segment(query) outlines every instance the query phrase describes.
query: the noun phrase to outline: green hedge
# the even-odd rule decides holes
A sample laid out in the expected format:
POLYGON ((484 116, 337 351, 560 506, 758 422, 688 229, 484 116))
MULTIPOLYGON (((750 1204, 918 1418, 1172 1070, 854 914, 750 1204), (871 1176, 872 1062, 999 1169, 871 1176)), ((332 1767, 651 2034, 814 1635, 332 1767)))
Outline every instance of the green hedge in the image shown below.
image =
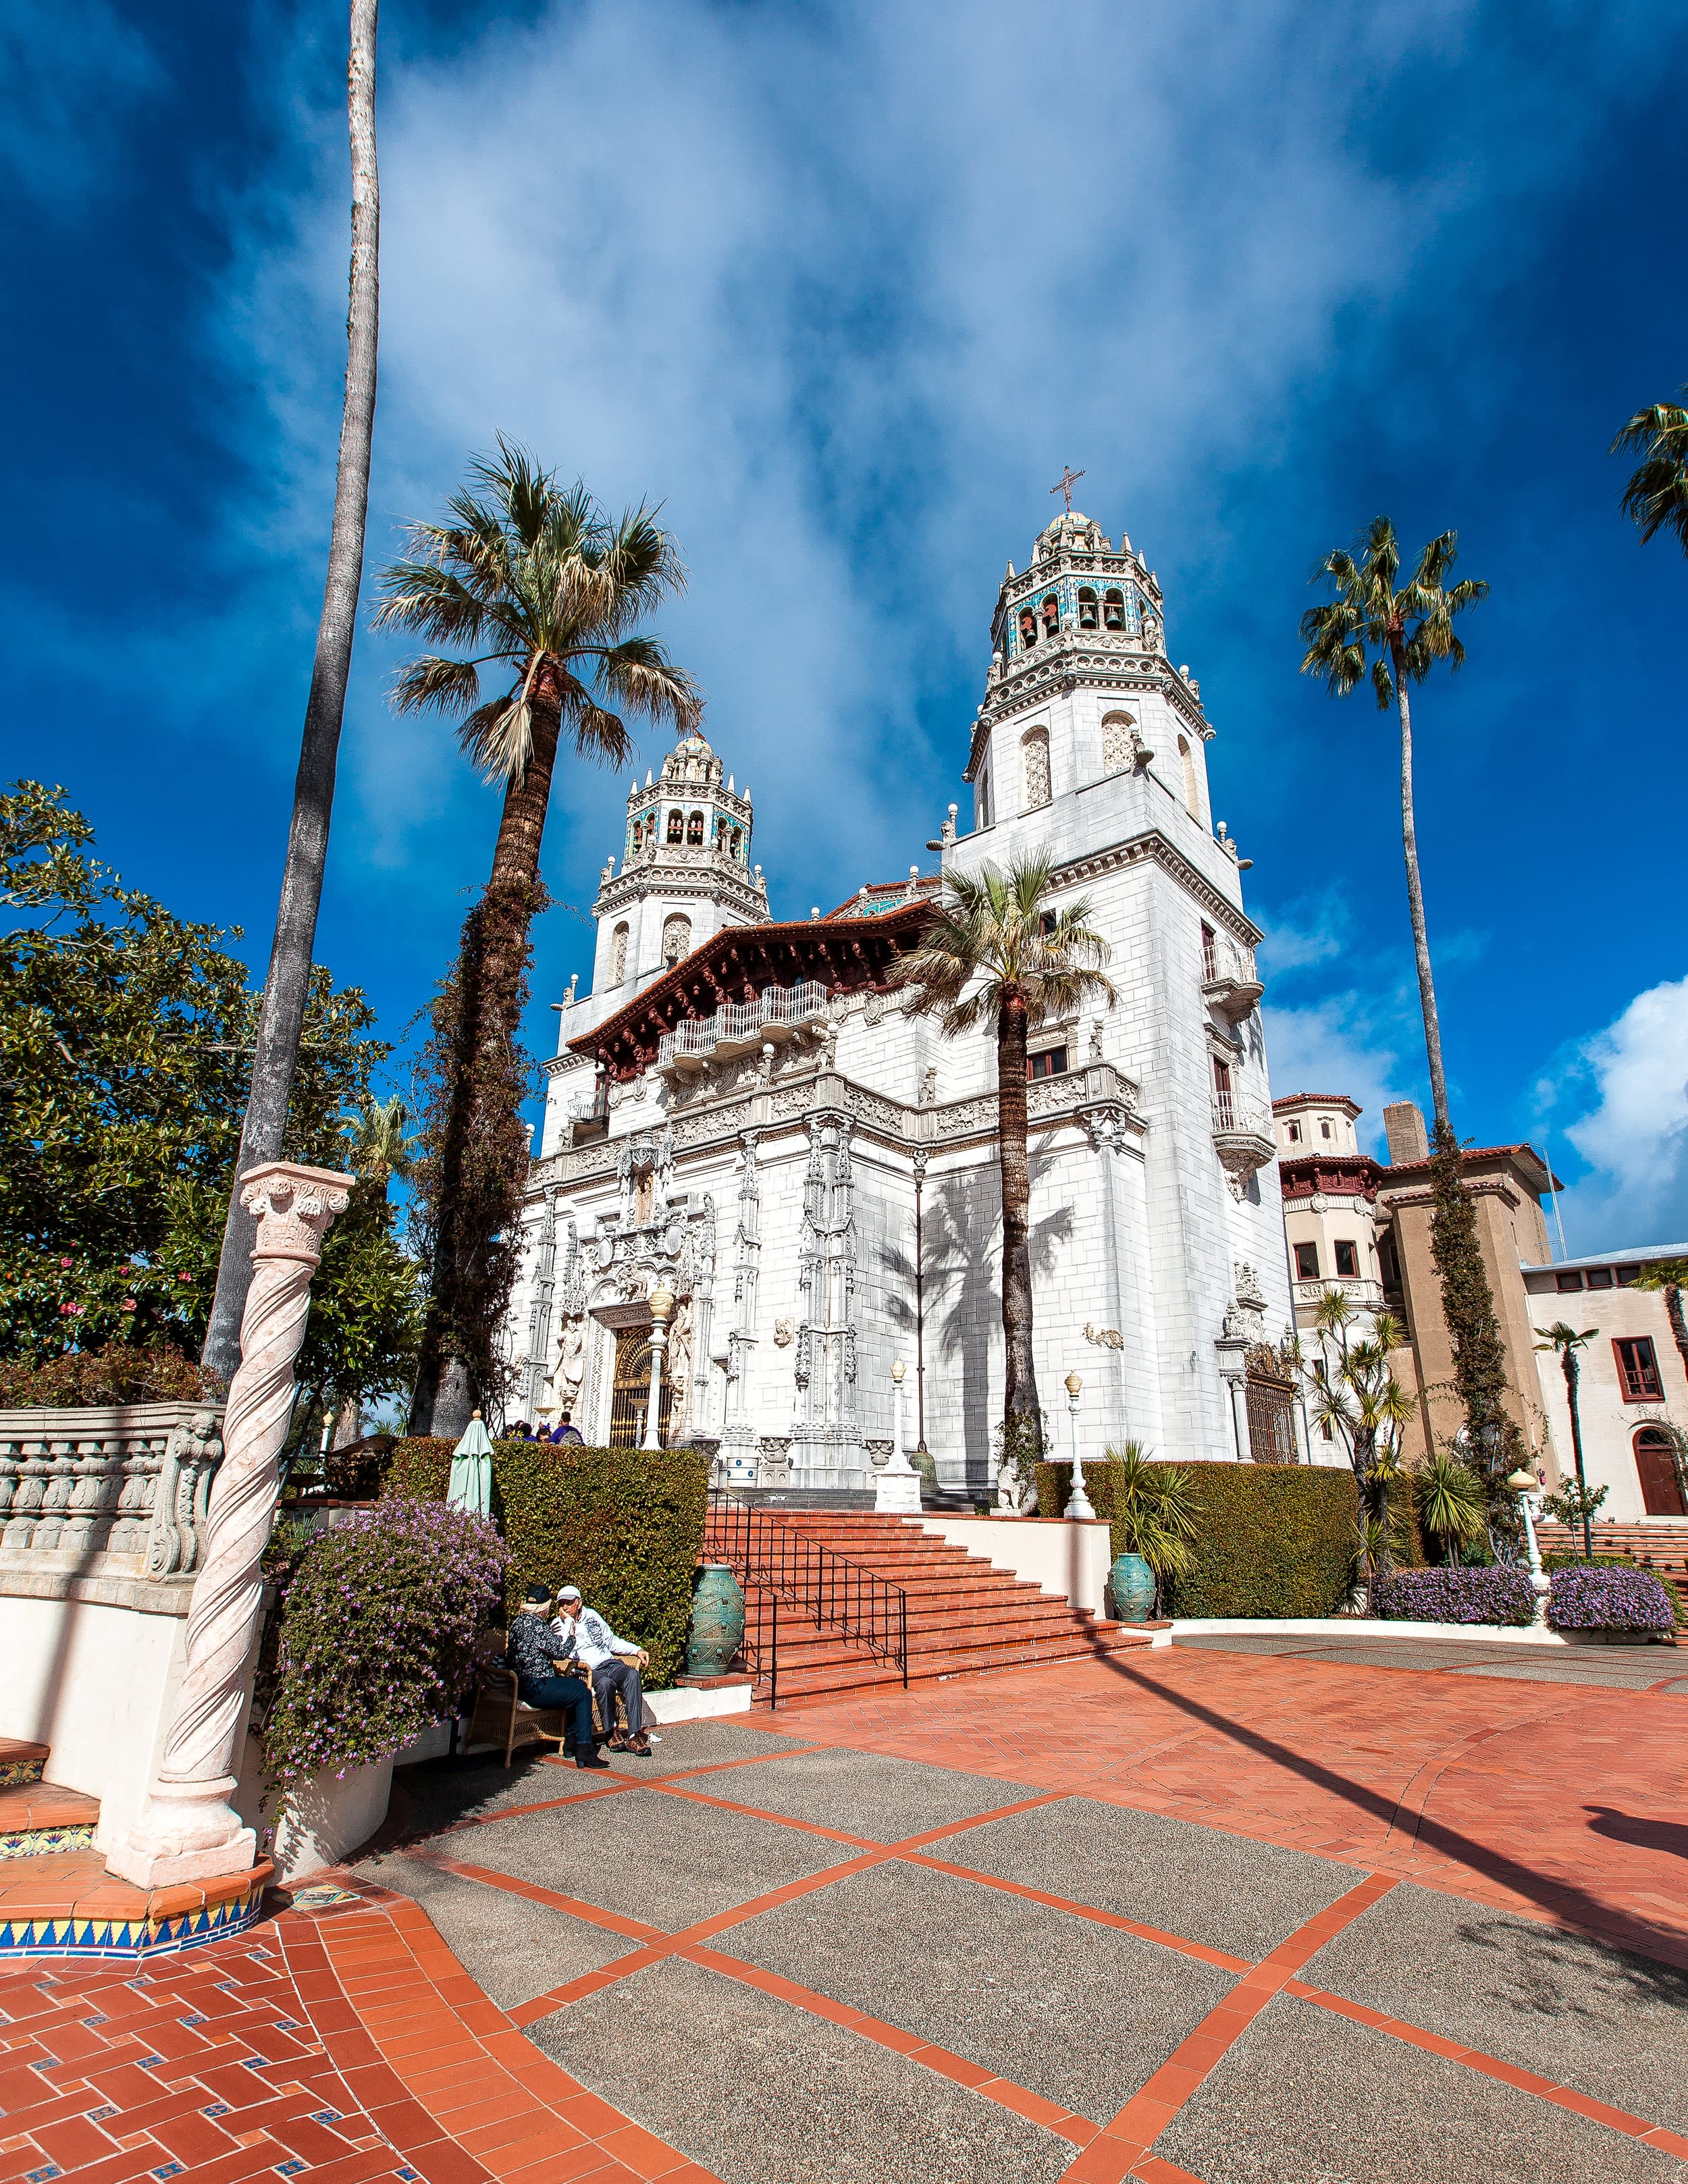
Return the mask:
MULTIPOLYGON (((1317 1618, 1334 1615, 1345 1605, 1351 1586, 1357 1496, 1352 1473, 1329 1467, 1197 1461, 1178 1467, 1188 1472, 1201 1512, 1192 1569, 1169 1585, 1164 1611, 1177 1616, 1211 1618, 1317 1618)), ((1064 1511, 1071 1466, 1064 1463, 1038 1466, 1039 1507, 1045 1512, 1064 1511)), ((1409 1542, 1396 1556, 1404 1565, 1422 1565, 1423 1552, 1411 1518, 1410 1483, 1403 1478, 1390 1494, 1409 1542)), ((1102 1461, 1085 1465, 1085 1486, 1099 1516, 1112 1518, 1111 1466, 1102 1461)), ((1112 1550, 1123 1552, 1123 1540, 1116 1533, 1112 1550)))
MULTIPOLYGON (((635 1451, 507 1440, 494 1444, 493 1512, 510 1552, 505 1591, 506 1613, 513 1615, 529 1584, 576 1584, 621 1635, 646 1647, 651 1657, 645 1680, 655 1688, 669 1684, 682 1667, 694 1571, 701 1547, 707 1494, 708 1460, 694 1451, 635 1451)), ((446 1496, 454 1445, 448 1440, 416 1438, 396 1442, 382 1486, 383 1496, 405 1494, 443 1501, 446 1496)))

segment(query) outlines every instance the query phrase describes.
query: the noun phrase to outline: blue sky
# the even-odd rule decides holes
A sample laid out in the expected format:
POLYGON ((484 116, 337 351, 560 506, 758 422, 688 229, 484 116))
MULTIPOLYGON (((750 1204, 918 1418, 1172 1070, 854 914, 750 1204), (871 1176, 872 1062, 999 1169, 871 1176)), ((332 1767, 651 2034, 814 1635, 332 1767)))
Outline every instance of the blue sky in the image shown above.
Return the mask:
MULTIPOLYGON (((1016 7, 591 0, 511 7, 387 0, 382 27, 382 358, 369 546, 376 565, 501 429, 614 503, 661 497, 693 573, 662 632, 709 691, 708 733, 757 804, 756 851, 787 915, 905 869, 960 788, 1002 565, 1023 560, 1063 462, 1087 470, 1078 504, 1144 549, 1166 588, 1170 648, 1202 681, 1216 805, 1253 861, 1249 905, 1267 931, 1273 1089, 1351 1091, 1368 1108, 1423 1086, 1401 872, 1392 725, 1362 696, 1338 705, 1297 675, 1296 623, 1318 555, 1385 510, 1409 543, 1457 526, 1463 568, 1493 587, 1465 628, 1470 665, 1418 701, 1420 836, 1457 1123, 1481 1143, 1550 1132, 1573 1251, 1688 1236, 1688 953, 1680 903, 1685 559, 1619 520, 1616 426, 1688 378, 1688 299, 1680 272, 1688 10, 1617 4, 1320 11, 1281 3, 1016 7)), ((130 882, 267 943, 320 589, 343 365, 346 232, 343 9, 308 0, 224 8, 60 0, 0 27, 8 84, 5 395, 12 549, 3 565, 3 772, 63 780, 130 882)), ((496 807, 440 725, 395 722, 383 699, 395 653, 360 637, 318 953, 401 1034, 438 976, 488 856, 496 807)), ((626 781, 577 770, 559 783, 546 868, 555 896, 583 905, 619 833, 626 781)), ((549 1045, 549 1000, 589 962, 590 926, 559 908, 540 932, 532 1038, 549 1045)))

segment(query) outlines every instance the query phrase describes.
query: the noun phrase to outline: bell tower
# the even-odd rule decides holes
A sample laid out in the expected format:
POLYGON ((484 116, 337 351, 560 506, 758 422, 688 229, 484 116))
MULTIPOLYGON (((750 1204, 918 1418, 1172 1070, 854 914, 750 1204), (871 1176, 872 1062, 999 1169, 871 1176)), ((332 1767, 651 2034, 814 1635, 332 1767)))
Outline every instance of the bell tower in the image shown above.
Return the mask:
POLYGON ((626 837, 619 871, 613 857, 605 864, 593 910, 598 927, 593 991, 600 1015, 631 999, 638 988, 725 926, 767 923, 767 893, 760 866, 749 863, 754 811, 748 790, 741 793, 701 733, 677 742, 663 761, 660 774, 632 784, 627 795, 626 837))
POLYGON ((1049 812, 1063 797, 1113 776, 1143 775, 1150 766, 1205 835, 1210 829, 1204 747, 1212 734, 1194 679, 1167 658, 1163 599, 1158 580, 1124 535, 1117 549, 1096 521, 1067 508, 1039 534, 1023 573, 1009 563, 994 614, 986 693, 975 722, 966 777, 973 788, 975 830, 984 831, 1049 812))

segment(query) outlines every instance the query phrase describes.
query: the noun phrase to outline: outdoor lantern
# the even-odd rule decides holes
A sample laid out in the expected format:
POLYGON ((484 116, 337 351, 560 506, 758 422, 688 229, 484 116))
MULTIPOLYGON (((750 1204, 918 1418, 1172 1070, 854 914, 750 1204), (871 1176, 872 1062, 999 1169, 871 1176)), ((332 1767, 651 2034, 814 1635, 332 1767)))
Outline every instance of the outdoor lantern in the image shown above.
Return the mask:
POLYGON ((1539 1490, 1540 1483, 1533 1474, 1521 1466, 1504 1481, 1507 1487, 1521 1493, 1533 1493, 1539 1490))
POLYGON ((893 1362, 891 1368, 891 1376, 894 1383, 900 1385, 905 1378, 905 1368, 903 1361, 900 1357, 893 1362))
POLYGON ((665 1324, 672 1312, 676 1301, 675 1295, 665 1286, 659 1285, 649 1296, 648 1303, 654 1321, 659 1325, 665 1324))
POLYGON ((1083 1382, 1080 1375, 1075 1369, 1067 1376, 1065 1384, 1070 1398, 1076 1402, 1082 1392, 1083 1382))

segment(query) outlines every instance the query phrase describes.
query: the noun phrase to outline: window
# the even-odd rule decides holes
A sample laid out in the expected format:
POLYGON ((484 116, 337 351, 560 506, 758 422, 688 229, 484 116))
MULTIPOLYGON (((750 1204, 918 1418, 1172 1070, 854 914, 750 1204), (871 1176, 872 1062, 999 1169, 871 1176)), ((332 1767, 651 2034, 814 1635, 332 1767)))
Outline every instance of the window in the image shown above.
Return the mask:
POLYGON ((993 823, 990 782, 988 773, 981 775, 976 793, 977 825, 981 829, 988 829, 993 823))
POLYGON ((1212 1060, 1213 1093, 1216 1128, 1228 1129, 1234 1127, 1234 1118, 1230 1066, 1216 1055, 1212 1060))
POLYGON ((1612 1271, 1608 1268, 1596 1268, 1588 1270, 1585 1278, 1587 1289, 1591 1290, 1608 1290, 1613 1286, 1612 1271))
POLYGON ((1104 775, 1111 775, 1128 770, 1133 763, 1133 733, 1134 723, 1131 715, 1119 711, 1112 711, 1104 716, 1102 722, 1102 760, 1104 775))
POLYGON ((1202 974, 1204 982, 1212 983, 1218 977, 1216 935, 1212 928, 1204 922, 1201 928, 1202 958, 1202 974))
POLYGON ((1642 1269, 1639 1264, 1618 1267, 1615 1271, 1617 1282, 1621 1286, 1630 1286, 1639 1280, 1642 1269))
POLYGON ((1556 1289, 1558 1293, 1566 1294, 1582 1290, 1583 1284, 1582 1276, 1579 1272, 1559 1272, 1556 1276, 1556 1289))
POLYGON ((1199 820, 1201 815, 1196 772, 1192 752, 1187 738, 1181 733, 1177 739, 1183 774, 1184 802, 1190 815, 1199 820))
POLYGON ((1099 619, 1097 593, 1092 587, 1081 587, 1078 593, 1078 626, 1081 630, 1094 630, 1098 627, 1099 619))
POLYGON ((674 913, 665 920, 662 934, 662 954, 665 963, 672 964, 682 959, 690 950, 691 926, 689 919, 682 914, 674 913))
POLYGON ((1353 1241, 1338 1240, 1334 1243, 1335 1269, 1338 1278, 1357 1279, 1360 1273, 1357 1248, 1353 1241))
POLYGON ((1643 1336, 1615 1339, 1613 1344, 1623 1400, 1629 1402, 1663 1401, 1663 1390, 1652 1339, 1643 1336))
POLYGON ((1292 1121, 1287 1124, 1287 1138, 1290 1143, 1301 1143, 1301 1133, 1300 1122, 1292 1121))
POLYGON ((1125 604, 1123 591, 1111 588, 1104 593, 1103 606, 1103 621, 1105 628, 1113 631, 1123 631, 1125 626, 1125 604))
POLYGON ((1066 1072, 1067 1068, 1067 1051, 1064 1045, 1047 1049, 1028 1056, 1027 1071, 1028 1080, 1032 1081, 1066 1072))
POLYGON ((1688 1517, 1688 1501, 1685 1498, 1670 1436, 1658 1427, 1645 1427, 1634 1435, 1633 1451, 1642 1494, 1644 1511, 1648 1515, 1688 1517))
POLYGON ((1295 1245, 1295 1269, 1297 1279, 1306 1280, 1318 1280, 1320 1274, 1317 1242, 1306 1241, 1295 1245))
POLYGON ((1060 625, 1060 613, 1059 602, 1056 594, 1050 593, 1041 601, 1040 612, 1044 632, 1046 636, 1052 638, 1058 634, 1060 625))
POLYGON ((1378 1239, 1378 1248, 1381 1270, 1384 1284, 1390 1290, 1399 1291, 1401 1285, 1400 1273, 1392 1237, 1384 1234, 1378 1239))
POLYGON ((684 816, 679 810, 671 810, 669 814, 666 832, 666 842, 671 844, 682 844, 684 837, 684 816))
POLYGON ((1022 739, 1024 774, 1024 809, 1030 810, 1046 806, 1050 801, 1050 750, 1047 730, 1040 727, 1029 730, 1022 739))
POLYGON ((625 922, 615 927, 612 935, 610 959, 609 983, 613 987, 623 983, 627 976, 630 928, 625 922))
POLYGON ((1039 914, 1039 925, 1042 934, 1048 938, 1055 933, 1058 922, 1057 913, 1046 910, 1039 914))
POLYGON ((1320 1133, 1322 1139, 1329 1140, 1332 1136, 1332 1128, 1329 1119, 1322 1117, 1320 1121, 1320 1133))

